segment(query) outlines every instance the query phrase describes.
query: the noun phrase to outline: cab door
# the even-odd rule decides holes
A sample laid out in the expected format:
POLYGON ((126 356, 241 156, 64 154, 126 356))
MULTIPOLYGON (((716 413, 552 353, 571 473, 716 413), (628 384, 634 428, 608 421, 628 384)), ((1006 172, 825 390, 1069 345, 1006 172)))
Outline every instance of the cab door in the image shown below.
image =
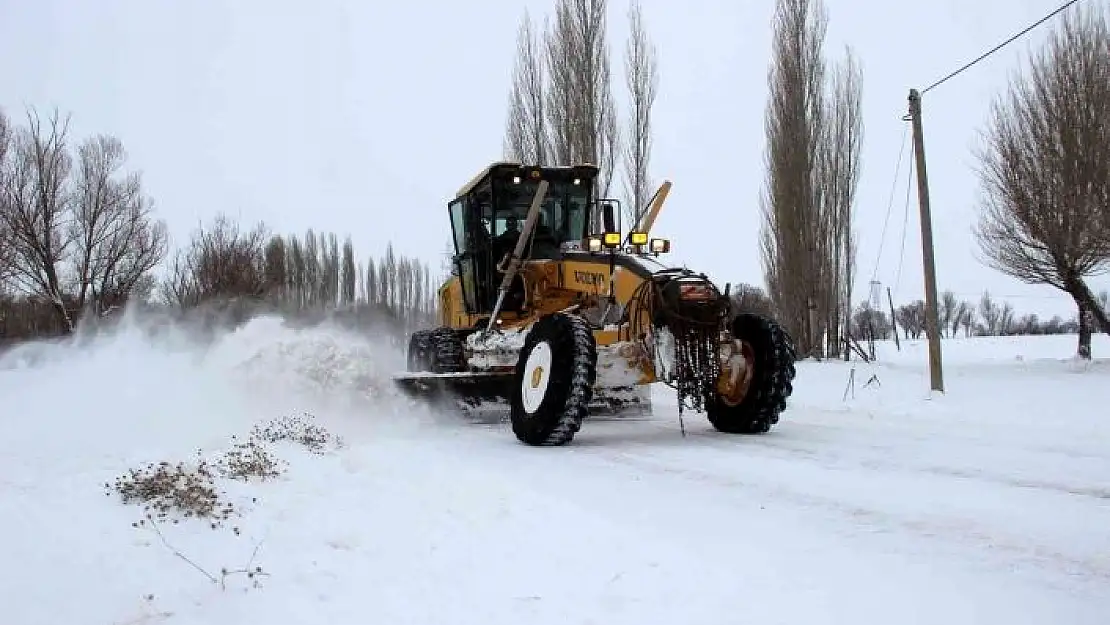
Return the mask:
POLYGON ((470 233, 471 226, 465 198, 459 198, 449 204, 449 213, 452 227, 455 251, 453 260, 454 272, 459 275, 464 307, 468 314, 476 313, 477 276, 475 255, 472 249, 470 233))

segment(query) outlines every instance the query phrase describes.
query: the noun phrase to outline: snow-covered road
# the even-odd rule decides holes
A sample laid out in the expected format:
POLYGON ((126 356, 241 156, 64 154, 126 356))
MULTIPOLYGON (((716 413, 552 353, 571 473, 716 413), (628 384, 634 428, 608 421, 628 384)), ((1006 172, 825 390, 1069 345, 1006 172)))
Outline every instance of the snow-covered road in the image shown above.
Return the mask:
MULTIPOLYGON (((920 345, 883 348, 883 365, 855 364, 855 390, 842 400, 852 364, 802 363, 794 401, 777 429, 759 438, 718 435, 699 415, 686 413, 687 437, 680 436, 675 408, 665 387, 656 393, 656 415, 648 421, 589 421, 570 447, 540 450, 519 445, 505 425, 462 422, 409 407, 383 389, 369 397, 351 395, 383 381, 396 356, 333 331, 294 331, 261 319, 222 340, 208 354, 132 332, 39 355, 37 365, 0 372, 0 563, 10 563, 0 581, 0 603, 4 624, 111 623, 628 623, 751 624, 898 623, 1105 623, 1110 610, 1110 403, 1110 362, 1100 361, 1081 373, 1066 361, 1075 337, 952 340, 946 396, 929 398, 920 345), (273 447, 290 466, 279 480, 225 486, 244 513, 219 530, 195 519, 162 526, 162 536, 132 525, 140 511, 104 494, 103 483, 144 462, 190 460, 199 448, 216 452, 259 420, 305 411, 346 440, 343 448, 318 457, 286 443, 273 447), (233 573, 222 590, 203 575, 250 563, 264 570, 260 589, 233 573)), ((0 357, 0 369, 12 367, 27 351, 0 357)), ((1096 341, 1096 354, 1110 352, 1110 341, 1096 341)))

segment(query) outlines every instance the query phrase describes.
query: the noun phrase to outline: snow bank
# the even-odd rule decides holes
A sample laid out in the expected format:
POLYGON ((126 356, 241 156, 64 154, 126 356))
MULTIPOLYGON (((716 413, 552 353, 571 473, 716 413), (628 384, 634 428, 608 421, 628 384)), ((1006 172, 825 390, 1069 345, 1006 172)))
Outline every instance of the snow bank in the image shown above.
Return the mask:
MULTIPOLYGON (((199 572, 165 547, 157 535, 131 525, 143 517, 138 506, 121 506, 114 492, 107 497, 104 488, 127 470, 161 462, 193 464, 199 454, 210 459, 242 442, 253 426, 282 415, 316 415, 333 430, 357 432, 404 431, 406 416, 415 428, 422 414, 391 390, 387 376, 400 357, 381 342, 331 328, 291 329, 275 318, 258 318, 211 341, 163 320, 127 318, 117 327, 61 340, 20 345, 0 357, 0 562, 21 564, 22 571, 10 568, 0 588, 5 623, 110 622, 143 604, 142 596, 206 585, 199 572)), ((185 523, 162 530, 209 570, 245 565, 257 536, 249 532, 240 518, 241 534, 184 530, 185 523)), ((248 518, 258 493, 224 479, 221 485, 248 518)), ((304 451, 289 445, 277 445, 277 454, 293 466, 304 451)))

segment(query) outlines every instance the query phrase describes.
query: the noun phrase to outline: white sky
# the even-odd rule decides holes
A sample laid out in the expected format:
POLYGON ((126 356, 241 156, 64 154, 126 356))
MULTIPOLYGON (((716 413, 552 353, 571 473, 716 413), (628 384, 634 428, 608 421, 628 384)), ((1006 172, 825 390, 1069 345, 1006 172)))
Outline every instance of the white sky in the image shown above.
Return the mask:
MULTIPOLYGON (((298 4, 256 0, 198 0, 173 3, 132 0, 0 0, 0 106, 19 122, 27 105, 71 112, 75 137, 106 131, 122 138, 178 244, 200 222, 222 210, 250 222, 263 219, 274 231, 302 233, 308 227, 352 235, 360 257, 380 255, 389 239, 402 253, 424 257, 437 269, 449 235, 445 203, 463 182, 500 154, 517 27, 525 6, 539 19, 550 11, 551 0, 405 3, 327 0, 298 4)), ((652 174, 676 184, 654 233, 673 238, 674 258, 723 281, 763 283, 758 250, 758 199, 763 179, 763 130, 772 2, 643 0, 645 20, 660 54, 660 95, 654 111, 655 139, 652 174)), ((927 3, 827 0, 830 22, 826 46, 831 61, 850 43, 863 63, 865 138, 857 212, 859 299, 866 295, 877 257, 903 129, 909 87, 923 88, 1057 6, 1059 0, 937 0, 927 3)), ((925 96, 924 117, 939 285, 975 300, 984 288, 1010 299, 1021 312, 1074 314, 1070 298, 1048 287, 1024 285, 980 264, 971 233, 978 193, 972 150, 992 99, 1029 49, 1048 33, 1047 25, 925 96)), ((909 151, 908 143, 876 275, 900 303, 923 296, 916 194, 911 199, 903 267, 898 280, 909 151)), ((611 0, 610 31, 616 74, 622 74, 626 0, 611 0)), ((1091 286, 1107 289, 1110 281, 1100 276, 1091 286)), ((614 91, 624 104, 622 81, 614 91)))

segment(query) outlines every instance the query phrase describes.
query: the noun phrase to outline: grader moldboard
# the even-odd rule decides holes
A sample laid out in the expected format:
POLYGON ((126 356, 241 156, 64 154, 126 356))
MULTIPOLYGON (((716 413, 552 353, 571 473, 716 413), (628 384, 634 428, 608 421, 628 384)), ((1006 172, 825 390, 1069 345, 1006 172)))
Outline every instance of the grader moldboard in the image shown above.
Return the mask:
POLYGON ((597 166, 538 167, 503 162, 491 164, 461 189, 447 206, 455 246, 452 275, 438 290, 438 327, 416 331, 409 339, 406 373, 393 376, 400 387, 417 396, 448 396, 465 407, 494 401, 508 403, 512 428, 519 441, 531 445, 561 445, 570 442, 591 410, 624 408, 643 401, 650 384, 661 382, 677 389, 680 414, 685 406, 702 411, 717 430, 729 433, 764 433, 777 423, 791 393, 796 353, 791 339, 775 320, 731 309, 731 299, 703 274, 659 264, 658 257, 671 249, 669 240, 648 237, 672 184, 664 182, 625 237, 619 223, 619 201, 595 197, 597 166))

